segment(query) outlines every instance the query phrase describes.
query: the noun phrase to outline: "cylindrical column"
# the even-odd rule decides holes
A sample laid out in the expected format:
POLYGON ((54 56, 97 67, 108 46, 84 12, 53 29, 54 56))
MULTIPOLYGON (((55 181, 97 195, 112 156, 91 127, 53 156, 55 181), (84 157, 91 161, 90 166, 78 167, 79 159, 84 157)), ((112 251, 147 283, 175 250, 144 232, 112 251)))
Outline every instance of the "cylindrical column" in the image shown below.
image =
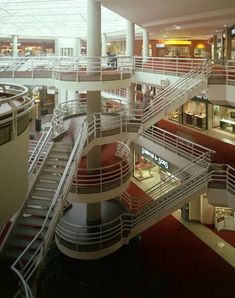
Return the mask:
POLYGON ((126 25, 127 23, 126 40, 126 55, 131 57, 134 56, 134 48, 135 32, 135 24, 127 20, 126 25))
POLYGON ((127 87, 127 102, 133 106, 133 105, 135 102, 135 84, 133 83, 131 83, 131 85, 127 87))
MULTIPOLYGON (((97 1, 87 0, 87 57, 98 57, 94 59, 89 59, 89 62, 87 66, 87 70, 91 71, 96 69, 96 63, 100 61, 101 51, 101 3, 97 1)), ((100 91, 88 91, 87 94, 87 115, 91 116, 95 113, 99 113, 101 110, 101 104, 100 91)), ((87 165, 88 171, 95 172, 91 169, 100 168, 101 162, 101 146, 94 146, 87 155, 87 165)), ((86 216, 87 220, 87 224, 96 224, 100 223, 101 219, 101 203, 93 203, 91 204, 87 204, 87 212, 86 216)))
POLYGON ((225 49, 225 53, 226 57, 227 60, 231 60, 231 56, 232 44, 231 29, 229 28, 227 28, 226 31, 225 49))
POLYGON ((144 57, 148 57, 149 55, 149 34, 147 30, 145 29, 143 29, 143 49, 142 56, 144 57))
POLYGON ((87 0, 87 56, 100 57, 101 53, 101 3, 96 1, 91 0, 87 0))
POLYGON ((58 56, 59 56, 59 41, 57 37, 55 40, 55 55, 58 56))
POLYGON ((104 32, 102 35, 102 56, 106 56, 107 54, 107 45, 106 47, 107 41, 107 36, 104 32))
POLYGON ((214 51, 213 55, 213 59, 216 60, 218 59, 217 46, 217 37, 215 34, 213 37, 213 53, 214 51))
POLYGON ((12 49, 13 47, 12 55, 13 57, 17 57, 18 53, 17 48, 18 39, 17 35, 13 35, 12 38, 12 49))
POLYGON ((80 56, 81 54, 81 38, 77 37, 79 38, 76 38, 75 47, 75 56, 80 56))

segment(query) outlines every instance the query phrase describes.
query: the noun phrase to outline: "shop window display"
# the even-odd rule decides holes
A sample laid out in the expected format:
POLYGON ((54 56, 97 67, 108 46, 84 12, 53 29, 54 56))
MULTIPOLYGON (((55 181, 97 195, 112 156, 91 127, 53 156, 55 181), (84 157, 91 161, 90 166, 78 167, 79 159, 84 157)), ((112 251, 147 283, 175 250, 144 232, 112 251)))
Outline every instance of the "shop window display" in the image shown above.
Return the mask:
POLYGON ((176 110, 169 113, 168 117, 169 119, 177 122, 180 123, 182 122, 182 106, 176 109, 176 110))
MULTIPOLYGON (((149 161, 142 156, 139 156, 137 153, 136 155, 136 159, 134 171, 134 177, 141 181, 142 180, 153 177, 151 170, 153 170, 154 167, 156 167, 155 164, 149 161)), ((157 170, 159 173, 160 175, 160 169, 161 168, 157 167, 158 168, 157 170)))
POLYGON ((215 210, 215 226, 217 230, 230 230, 234 231, 235 229, 235 211, 230 208, 220 207, 216 207, 215 210))
POLYGON ((202 102, 192 101, 192 100, 188 102, 183 106, 183 124, 189 125, 199 129, 204 130, 206 129, 207 123, 206 103, 202 102))
POLYGON ((235 109, 228 107, 221 106, 215 105, 213 108, 213 128, 218 127, 222 130, 224 130, 228 132, 235 133, 235 109))

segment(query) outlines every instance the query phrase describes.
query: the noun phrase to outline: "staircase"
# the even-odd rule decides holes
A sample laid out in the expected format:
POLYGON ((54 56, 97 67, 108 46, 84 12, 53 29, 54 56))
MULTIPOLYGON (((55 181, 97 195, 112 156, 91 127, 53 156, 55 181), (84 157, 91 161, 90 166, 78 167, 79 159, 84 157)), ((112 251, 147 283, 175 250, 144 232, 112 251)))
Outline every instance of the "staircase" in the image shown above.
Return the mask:
POLYGON ((211 63, 208 61, 201 64, 188 73, 173 84, 169 86, 155 96, 149 104, 143 109, 137 109, 131 106, 129 113, 138 119, 141 115, 141 123, 142 125, 140 133, 144 131, 156 123, 167 115, 167 114, 183 104, 187 101, 200 93, 207 88, 208 77, 210 73, 211 69, 211 63))
POLYGON ((71 185, 72 180, 76 171, 77 165, 80 161, 85 143, 87 139, 87 126, 84 122, 77 135, 74 146, 60 142, 54 142, 52 146, 40 167, 38 174, 28 194, 24 203, 3 242, 0 248, 1 255, 12 260, 15 260, 11 268, 17 275, 21 281, 21 287, 16 297, 33 297, 28 283, 45 256, 50 244, 58 219, 63 211, 63 207, 66 206, 66 198, 71 185))
POLYGON ((32 257, 36 250, 42 243, 43 237, 47 231, 49 225, 54 212, 53 208, 48 214, 49 207, 51 206, 55 193, 64 171, 71 153, 72 149, 71 145, 65 145, 61 143, 54 143, 54 144, 44 163, 38 176, 19 214, 4 246, 1 254, 10 257, 14 259, 19 257, 24 250, 30 243, 34 237, 38 234, 43 225, 47 216, 47 220, 45 226, 44 235, 35 241, 26 254, 24 254, 24 261, 28 261, 32 257))

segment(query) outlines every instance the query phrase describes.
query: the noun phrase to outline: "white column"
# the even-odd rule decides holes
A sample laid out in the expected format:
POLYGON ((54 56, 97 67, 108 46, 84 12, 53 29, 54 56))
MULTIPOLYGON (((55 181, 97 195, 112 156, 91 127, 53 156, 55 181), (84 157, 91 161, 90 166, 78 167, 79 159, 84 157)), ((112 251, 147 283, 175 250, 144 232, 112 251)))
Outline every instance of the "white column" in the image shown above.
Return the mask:
MULTIPOLYGON (((143 47, 142 56, 144 57, 148 57, 149 55, 149 34, 147 30, 145 29, 143 29, 143 47)), ((149 96, 149 87, 147 85, 143 85, 142 88, 142 90, 143 94, 149 96)), ((145 63, 147 60, 148 59, 143 59, 143 63, 145 63)))
POLYGON ((59 40, 57 37, 55 40, 55 55, 58 56, 60 55, 59 50, 59 40))
POLYGON ((76 38, 75 47, 75 51, 74 55, 76 56, 80 56, 81 54, 81 38, 76 38))
MULTIPOLYGON (((94 57, 98 57, 97 59, 89 60, 90 64, 87 66, 87 70, 95 70, 95 63, 100 61, 101 51, 101 3, 96 1, 91 0, 87 0, 87 56, 94 57)), ((95 113, 99 113, 101 109, 101 102, 100 91, 88 91, 87 94, 87 114, 92 115, 95 113)), ((87 224, 95 224, 100 223, 101 219, 101 203, 91 203, 86 205, 86 216, 87 224)), ((87 155, 87 164, 88 170, 93 168, 99 168, 101 163, 100 156, 101 158, 101 146, 94 146, 87 155)))
MULTIPOLYGON (((135 24, 127 20, 126 25, 127 23, 126 40, 126 55, 129 56, 133 57, 134 55, 134 50, 135 32, 135 24)), ((135 96, 134 95, 134 87, 132 83, 131 85, 127 87, 127 100, 129 104, 133 104, 135 96)))
POLYGON ((135 102, 135 84, 133 83, 131 83, 131 85, 127 87, 127 100, 129 104, 133 105, 135 102))
POLYGON ((106 47, 107 41, 107 36, 104 32, 102 35, 102 56, 106 56, 107 54, 107 45, 106 47))
POLYGON ((101 4, 102 3, 91 0, 87 0, 87 56, 96 56, 100 57, 101 53, 101 4))
POLYGON ((147 30, 145 29, 143 29, 143 49, 142 56, 144 57, 148 57, 149 55, 149 34, 147 30))
POLYGON ((126 55, 129 56, 134 56, 134 48, 135 32, 135 24, 127 20, 126 25, 127 23, 126 40, 126 55))
POLYGON ((13 57, 17 57, 18 55, 17 49, 18 39, 17 35, 13 35, 12 38, 12 49, 13 47, 12 55, 13 57))

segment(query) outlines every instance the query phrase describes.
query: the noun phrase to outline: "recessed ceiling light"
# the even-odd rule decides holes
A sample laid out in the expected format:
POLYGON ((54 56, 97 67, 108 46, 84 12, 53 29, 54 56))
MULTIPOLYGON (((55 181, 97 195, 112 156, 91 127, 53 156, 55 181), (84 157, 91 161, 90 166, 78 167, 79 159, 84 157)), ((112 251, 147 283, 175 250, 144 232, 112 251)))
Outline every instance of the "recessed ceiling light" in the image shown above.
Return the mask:
POLYGON ((228 27, 227 26, 225 23, 224 27, 228 27))

